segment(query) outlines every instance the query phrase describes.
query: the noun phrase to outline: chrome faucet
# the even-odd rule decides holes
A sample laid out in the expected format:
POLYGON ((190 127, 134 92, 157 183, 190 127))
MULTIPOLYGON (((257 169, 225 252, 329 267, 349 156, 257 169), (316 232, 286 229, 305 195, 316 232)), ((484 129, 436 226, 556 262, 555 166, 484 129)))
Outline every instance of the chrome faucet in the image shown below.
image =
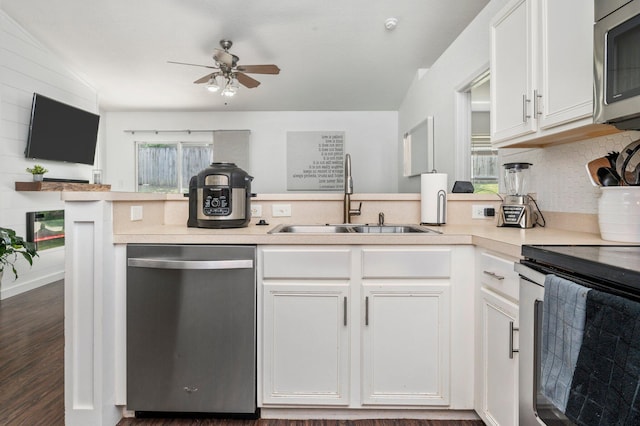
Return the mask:
POLYGON ((351 173, 351 159, 350 154, 346 154, 345 159, 345 166, 344 170, 345 176, 345 189, 344 193, 343 214, 343 223, 351 223, 351 216, 357 216, 361 214, 361 209, 362 203, 360 202, 358 209, 351 209, 351 201, 350 197, 353 192, 353 181, 351 173))

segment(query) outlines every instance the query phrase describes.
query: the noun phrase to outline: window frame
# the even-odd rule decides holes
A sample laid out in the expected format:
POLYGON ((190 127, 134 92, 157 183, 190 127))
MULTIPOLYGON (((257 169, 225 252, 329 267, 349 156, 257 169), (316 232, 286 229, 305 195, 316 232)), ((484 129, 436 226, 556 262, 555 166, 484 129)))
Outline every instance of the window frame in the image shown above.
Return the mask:
POLYGON ((176 191, 169 193, 188 193, 188 181, 187 184, 187 188, 183 187, 182 179, 183 159, 183 146, 209 146, 211 150, 211 154, 208 162, 211 163, 214 156, 214 141, 174 141, 160 140, 156 141, 148 140, 140 140, 135 142, 134 152, 135 150, 135 192, 140 192, 140 186, 138 182, 139 174, 139 153, 141 145, 172 145, 176 146, 176 178, 177 182, 176 191))

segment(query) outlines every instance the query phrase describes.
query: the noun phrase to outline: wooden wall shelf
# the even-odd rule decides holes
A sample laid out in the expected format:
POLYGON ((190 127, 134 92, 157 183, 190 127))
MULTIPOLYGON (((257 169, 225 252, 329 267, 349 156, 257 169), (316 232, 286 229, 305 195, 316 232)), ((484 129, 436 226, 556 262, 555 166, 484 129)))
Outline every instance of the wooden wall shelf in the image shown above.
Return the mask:
POLYGON ((50 182, 15 182, 15 190, 18 191, 85 191, 89 192, 110 191, 112 185, 80 183, 58 182, 48 181, 50 182))

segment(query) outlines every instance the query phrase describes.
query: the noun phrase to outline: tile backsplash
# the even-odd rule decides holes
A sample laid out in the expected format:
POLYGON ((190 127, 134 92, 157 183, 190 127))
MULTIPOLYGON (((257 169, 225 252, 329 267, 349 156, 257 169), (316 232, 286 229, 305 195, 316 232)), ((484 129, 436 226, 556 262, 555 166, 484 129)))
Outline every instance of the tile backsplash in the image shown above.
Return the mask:
MULTIPOLYGON (((530 183, 528 187, 530 192, 536 194, 536 199, 542 211, 585 213, 590 214, 597 214, 597 205, 601 190, 592 185, 588 177, 585 165, 592 160, 603 156, 612 151, 619 151, 627 145, 640 137, 640 131, 630 131, 583 141, 533 149, 500 149, 499 154, 499 164, 510 162, 529 162, 533 164, 530 183)), ((501 181, 501 193, 505 190, 501 181)))

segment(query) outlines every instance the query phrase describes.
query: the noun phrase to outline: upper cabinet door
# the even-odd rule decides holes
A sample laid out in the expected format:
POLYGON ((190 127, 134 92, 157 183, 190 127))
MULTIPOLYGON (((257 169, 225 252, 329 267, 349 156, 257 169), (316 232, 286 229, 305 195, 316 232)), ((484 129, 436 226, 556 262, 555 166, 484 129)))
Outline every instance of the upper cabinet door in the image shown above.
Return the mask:
POLYGON ((539 50, 540 62, 538 92, 541 96, 538 100, 539 128, 545 129, 575 120, 591 116, 593 107, 593 33, 594 11, 593 0, 540 0, 539 18, 540 36, 539 50))
POLYGON ((491 142, 497 147, 526 147, 583 140, 618 132, 613 126, 594 125, 592 116, 593 102, 593 42, 594 0, 512 0, 496 15, 491 24, 491 142))
POLYGON ((512 2, 499 14, 494 18, 491 24, 491 133, 492 141, 495 142, 535 132, 536 128, 536 122, 533 112, 534 71, 535 66, 533 22, 534 10, 534 0, 518 0, 512 2))

